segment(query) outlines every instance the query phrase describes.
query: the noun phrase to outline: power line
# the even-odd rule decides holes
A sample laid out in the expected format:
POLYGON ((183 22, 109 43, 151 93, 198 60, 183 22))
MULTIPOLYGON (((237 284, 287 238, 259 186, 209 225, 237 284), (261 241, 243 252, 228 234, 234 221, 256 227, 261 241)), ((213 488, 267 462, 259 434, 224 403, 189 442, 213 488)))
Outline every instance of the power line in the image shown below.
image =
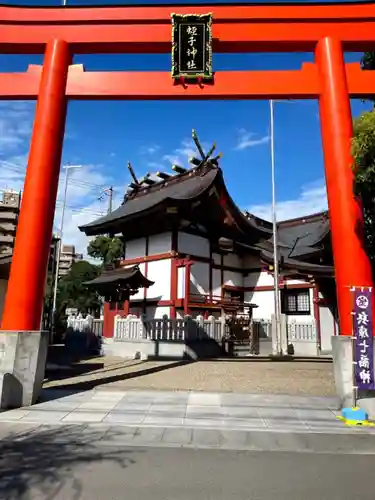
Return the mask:
MULTIPOLYGON (((84 207, 77 207, 66 205, 66 208, 69 208, 72 212, 85 213, 99 216, 103 216, 105 212, 101 212, 84 207)), ((63 202, 60 200, 59 199, 56 203, 56 205, 60 206, 63 202)))
MULTIPOLYGON (((101 185, 87 181, 85 181, 77 179, 72 179, 68 181, 69 184, 73 184, 80 187, 89 187, 96 188, 101 190, 105 190, 105 185, 101 185)), ((0 165, 3 169, 21 173, 25 175, 26 171, 25 168, 20 165, 12 164, 8 162, 0 160, 0 165)), ((60 180, 59 183, 60 184, 64 181, 60 180)))

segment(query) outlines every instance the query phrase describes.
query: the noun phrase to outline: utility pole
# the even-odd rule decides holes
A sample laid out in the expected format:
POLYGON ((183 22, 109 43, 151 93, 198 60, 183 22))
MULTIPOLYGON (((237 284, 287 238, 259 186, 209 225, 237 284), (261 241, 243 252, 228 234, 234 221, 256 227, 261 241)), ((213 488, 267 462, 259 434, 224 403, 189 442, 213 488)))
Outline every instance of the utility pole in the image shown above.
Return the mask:
POLYGON ((62 247, 63 232, 65 212, 66 207, 68 184, 68 175, 69 169, 74 168, 80 168, 82 165, 68 165, 64 167, 65 171, 65 178, 64 195, 63 202, 61 219, 60 228, 59 234, 60 238, 57 251, 55 272, 53 298, 52 313, 53 327, 55 327, 56 306, 57 294, 58 281, 59 275, 60 262, 62 247))
POLYGON ((110 214, 112 213, 113 195, 113 186, 110 186, 108 189, 108 214, 110 214))
POLYGON ((282 343, 281 328, 280 307, 279 284, 279 272, 278 249, 277 227, 276 206, 276 190, 275 167, 275 158, 274 135, 274 100, 269 100, 270 108, 270 136, 271 158, 271 173, 272 195, 272 222, 273 234, 274 272, 274 299, 276 335, 277 350, 277 354, 282 355, 282 343))

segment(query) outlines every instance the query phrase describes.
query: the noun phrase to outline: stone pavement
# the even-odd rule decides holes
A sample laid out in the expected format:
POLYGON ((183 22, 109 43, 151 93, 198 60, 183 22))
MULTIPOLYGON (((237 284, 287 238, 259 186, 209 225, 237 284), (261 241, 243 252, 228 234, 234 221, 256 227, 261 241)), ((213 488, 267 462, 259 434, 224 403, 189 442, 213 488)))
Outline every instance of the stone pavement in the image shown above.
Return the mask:
POLYGON ((136 390, 147 391, 151 390, 225 392, 261 394, 281 394, 319 396, 335 396, 335 391, 332 361, 326 359, 282 361, 255 358, 209 360, 194 362, 185 361, 127 360, 105 356, 80 362, 75 368, 79 373, 70 373, 58 366, 49 374, 44 384, 44 388, 63 390, 88 390, 101 387, 107 390, 122 391, 136 390))
MULTIPOLYGON (((0 414, 0 423, 43 424, 53 425, 58 424, 100 424, 111 426, 149 427, 249 431, 313 432, 338 433, 358 432, 358 430, 343 425, 336 417, 338 413, 336 399, 331 397, 316 397, 223 393, 149 391, 106 391, 96 390, 74 393, 50 390, 45 390, 43 394, 44 401, 31 407, 7 411, 0 414)), ((362 432, 368 433, 375 432, 368 428, 362 432)))

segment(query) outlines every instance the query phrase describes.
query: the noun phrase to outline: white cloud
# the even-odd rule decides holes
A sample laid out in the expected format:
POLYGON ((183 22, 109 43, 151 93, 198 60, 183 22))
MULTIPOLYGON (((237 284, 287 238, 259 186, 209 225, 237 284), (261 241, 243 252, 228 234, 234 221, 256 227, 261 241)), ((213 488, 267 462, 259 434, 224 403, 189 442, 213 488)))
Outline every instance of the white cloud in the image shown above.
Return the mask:
MULTIPOLYGON (((184 139, 181 143, 180 147, 176 148, 172 153, 163 155, 162 162, 166 162, 172 165, 175 164, 183 166, 187 166, 186 165, 190 157, 195 157, 200 158, 200 155, 194 143, 193 139, 184 139)), ((211 146, 204 142, 202 142, 201 145, 204 152, 208 153, 211 146)), ((189 169, 191 166, 189 163, 189 169)))
POLYGON ((160 150, 160 146, 156 144, 151 144, 153 145, 146 146, 141 149, 141 154, 145 154, 152 155, 159 151, 160 150))
MULTIPOLYGON (((301 187, 298 197, 287 200, 277 202, 276 207, 277 220, 281 221, 316 213, 327 210, 327 206, 326 189, 324 180, 317 180, 317 181, 301 187)), ((247 209, 250 213, 269 221, 271 220, 271 206, 270 202, 265 204, 261 204, 251 206, 247 209)))
MULTIPOLYGON (((85 253, 88 242, 88 238, 78 230, 78 226, 88 223, 106 213, 109 199, 106 195, 102 196, 103 188, 113 184, 113 179, 107 175, 104 167, 100 165, 87 165, 83 164, 81 168, 71 169, 69 175, 66 209, 64 219, 63 240, 65 244, 71 244, 76 246, 76 252, 85 253)), ((23 187, 35 106, 27 102, 0 102, 0 191, 6 189, 13 189, 20 192, 23 187)), ((58 233, 61 223, 62 202, 64 194, 64 171, 61 171, 54 223, 54 231, 58 233)), ((114 191, 113 207, 116 208, 122 200, 123 190, 114 191)))
POLYGON ((257 134, 250 132, 245 129, 240 129, 238 132, 238 140, 236 145, 234 149, 238 150, 242 150, 263 144, 268 143, 270 139, 268 135, 261 137, 257 136, 257 134))
POLYGON ((188 161, 189 157, 193 156, 197 154, 197 150, 194 144, 192 139, 184 139, 182 142, 180 147, 175 149, 172 153, 164 155, 163 156, 162 160, 170 164, 176 164, 183 165, 188 161))
POLYGON ((2 101, 0 104, 0 155, 11 154, 21 147, 29 140, 31 133, 33 121, 33 115, 35 108, 35 103, 26 101, 9 101, 11 102, 2 101))

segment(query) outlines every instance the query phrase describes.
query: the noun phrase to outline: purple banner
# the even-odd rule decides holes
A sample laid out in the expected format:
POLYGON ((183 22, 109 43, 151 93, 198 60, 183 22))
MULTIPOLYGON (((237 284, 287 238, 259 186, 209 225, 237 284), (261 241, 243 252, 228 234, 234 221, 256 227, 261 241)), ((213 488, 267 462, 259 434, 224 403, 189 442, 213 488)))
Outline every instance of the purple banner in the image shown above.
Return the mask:
POLYGON ((359 288, 354 290, 354 331, 355 353, 355 384, 359 390, 375 390, 374 367, 373 329, 372 298, 372 289, 363 289, 359 288))

